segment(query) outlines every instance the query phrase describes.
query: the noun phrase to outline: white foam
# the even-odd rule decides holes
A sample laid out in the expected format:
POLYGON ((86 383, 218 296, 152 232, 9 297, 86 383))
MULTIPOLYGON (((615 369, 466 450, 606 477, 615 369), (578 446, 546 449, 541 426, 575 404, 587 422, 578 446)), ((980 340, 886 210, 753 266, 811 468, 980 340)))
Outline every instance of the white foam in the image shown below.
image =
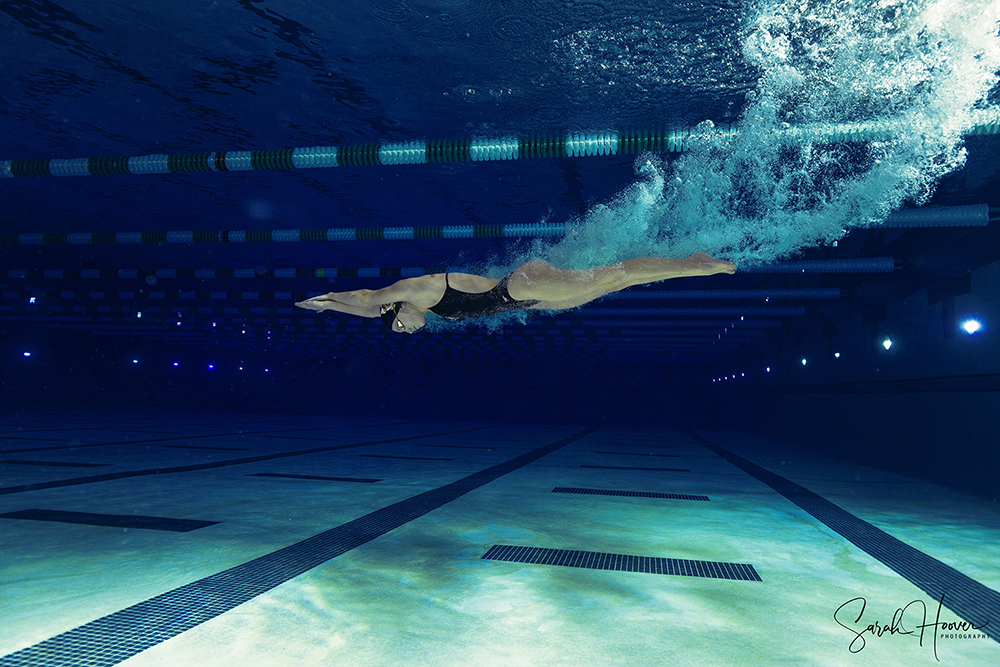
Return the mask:
POLYGON ((685 256, 698 249, 740 263, 768 262, 792 256, 804 248, 834 241, 852 227, 877 225, 903 203, 926 203, 940 178, 965 163, 962 134, 974 124, 974 110, 983 108, 1000 66, 1000 39, 997 34, 1000 5, 996 0, 856 0, 821 3, 799 0, 762 2, 747 10, 742 40, 744 57, 761 70, 761 77, 739 123, 737 137, 726 139, 703 123, 704 137, 692 140, 690 150, 671 163, 647 154, 636 160, 637 181, 608 202, 594 207, 554 246, 538 240, 528 253, 564 267, 577 268, 613 263, 636 255, 685 256), (861 122, 889 123, 897 129, 893 139, 833 144, 803 138, 792 144, 781 137, 788 126, 861 122))

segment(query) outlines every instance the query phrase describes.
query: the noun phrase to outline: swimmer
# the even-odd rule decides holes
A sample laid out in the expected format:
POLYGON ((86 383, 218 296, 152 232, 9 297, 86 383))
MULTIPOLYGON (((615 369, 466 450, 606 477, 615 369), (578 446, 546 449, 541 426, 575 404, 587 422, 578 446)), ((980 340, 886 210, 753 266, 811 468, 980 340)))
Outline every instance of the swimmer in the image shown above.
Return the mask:
POLYGON ((562 270, 542 260, 528 261, 500 280, 464 273, 433 274, 404 279, 382 289, 333 292, 295 303, 298 307, 319 312, 330 310, 356 316, 379 318, 394 332, 411 334, 425 325, 425 313, 429 311, 451 320, 474 318, 516 309, 565 310, 580 306, 607 294, 632 286, 681 277, 734 273, 736 265, 699 252, 687 258, 636 258, 611 265, 584 270, 562 270))

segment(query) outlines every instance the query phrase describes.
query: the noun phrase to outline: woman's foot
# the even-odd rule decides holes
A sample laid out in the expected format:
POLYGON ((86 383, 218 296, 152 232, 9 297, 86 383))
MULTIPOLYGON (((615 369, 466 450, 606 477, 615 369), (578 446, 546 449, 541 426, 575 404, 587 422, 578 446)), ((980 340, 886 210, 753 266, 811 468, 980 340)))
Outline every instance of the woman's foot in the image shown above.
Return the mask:
POLYGON ((726 261, 714 258, 703 252, 698 251, 694 253, 689 259, 693 262, 698 275, 712 275, 720 273, 734 274, 737 268, 736 265, 726 261))

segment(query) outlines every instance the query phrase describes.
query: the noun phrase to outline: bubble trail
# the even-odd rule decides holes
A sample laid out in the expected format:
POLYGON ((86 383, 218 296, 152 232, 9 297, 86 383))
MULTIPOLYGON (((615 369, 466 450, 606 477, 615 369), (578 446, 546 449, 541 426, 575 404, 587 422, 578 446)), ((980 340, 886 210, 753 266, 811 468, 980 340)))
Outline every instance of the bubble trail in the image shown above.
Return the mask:
POLYGON ((987 109, 1000 72, 1000 4, 995 0, 855 0, 826 3, 776 0, 748 7, 743 23, 742 56, 760 71, 760 78, 742 114, 735 137, 713 132, 710 120, 702 124, 690 150, 670 163, 648 154, 636 160, 637 182, 573 222, 571 233, 555 244, 539 240, 494 272, 499 272, 533 255, 570 269, 601 265, 637 256, 686 256, 697 249, 739 263, 766 263, 792 257, 805 248, 830 243, 852 228, 878 225, 897 207, 927 203, 941 177, 965 164, 962 134, 974 125, 975 113, 987 109), (890 138, 849 143, 828 143, 804 137, 788 142, 788 127, 857 122, 892 124, 907 129, 890 138))

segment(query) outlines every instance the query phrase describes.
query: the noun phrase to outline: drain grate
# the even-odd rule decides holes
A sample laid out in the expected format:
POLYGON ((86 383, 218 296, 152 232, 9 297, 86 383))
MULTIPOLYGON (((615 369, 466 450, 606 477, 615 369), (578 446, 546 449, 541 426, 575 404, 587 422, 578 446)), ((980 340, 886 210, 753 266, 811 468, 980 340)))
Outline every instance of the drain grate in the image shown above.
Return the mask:
POLYGON ((422 457, 413 456, 391 455, 369 454, 360 454, 359 457, 371 458, 388 459, 416 460, 433 461, 453 461, 456 459, 450 458, 422 457))
POLYGON ((329 476, 301 475, 295 474, 265 473, 247 474, 247 476, 256 476, 295 479, 300 479, 326 481, 369 483, 374 483, 383 481, 382 479, 341 477, 329 476))
POLYGON ((754 567, 748 564, 729 563, 655 557, 548 548, 506 545, 493 545, 480 559, 485 560, 538 564, 667 575, 750 581, 762 581, 754 567))
POLYGON ((698 495, 678 494, 654 492, 610 490, 579 488, 557 487, 552 490, 553 493, 564 493, 590 495, 599 495, 629 497, 658 498, 682 500, 709 501, 708 496, 698 495))
POLYGON ((679 447, 689 447, 691 443, 681 443, 670 445, 643 443, 645 442, 640 442, 636 443, 604 443, 599 446, 606 447, 628 447, 640 449, 676 449, 679 447))
POLYGON ((248 448, 226 447, 199 446, 193 445, 163 445, 164 448, 182 449, 191 450, 222 451, 252 451, 248 448))
POLYGON ((453 445, 433 444, 427 444, 420 447, 447 448, 476 449, 485 450, 491 451, 499 448, 495 446, 492 447, 486 446, 453 445))
MULTIPOLYGON (((606 442, 600 446, 603 447, 630 447, 633 449, 676 449, 682 445, 649 445, 638 442, 634 444, 630 444, 626 442, 606 442)), ((686 446, 691 447, 690 442, 686 446)))
POLYGON ((618 466, 585 465, 580 465, 581 468, 611 469, 618 470, 636 470, 659 471, 686 472, 690 472, 690 469, 663 468, 655 467, 640 467, 618 466))
POLYGON ((657 454, 653 453, 631 452, 623 452, 601 451, 595 451, 594 453, 600 454, 621 455, 626 455, 650 457, 664 457, 679 458, 679 455, 673 454, 657 454))

